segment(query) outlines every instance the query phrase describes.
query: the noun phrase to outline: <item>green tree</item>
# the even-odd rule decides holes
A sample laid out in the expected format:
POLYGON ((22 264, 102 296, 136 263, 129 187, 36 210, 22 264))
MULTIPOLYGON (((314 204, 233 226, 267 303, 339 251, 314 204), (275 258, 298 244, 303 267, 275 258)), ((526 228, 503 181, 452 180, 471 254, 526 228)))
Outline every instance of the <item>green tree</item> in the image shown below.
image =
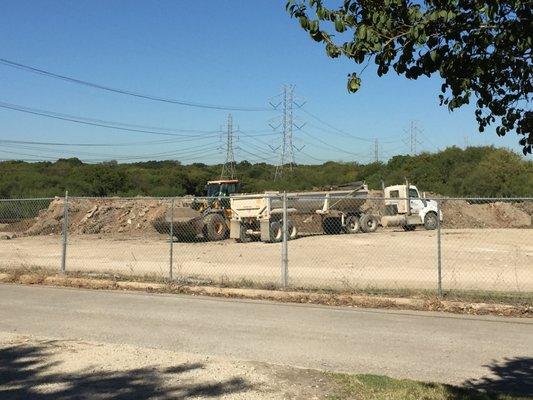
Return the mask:
MULTIPOLYGON (((481 132, 491 123, 497 123, 496 133, 501 136, 514 129, 522 137, 519 142, 525 155, 532 152, 533 140, 533 112, 528 106, 531 96, 533 84, 532 48, 533 42, 533 13, 531 0, 504 0, 492 1, 470 0, 345 0, 336 8, 327 7, 324 0, 289 0, 286 7, 291 16, 298 19, 302 28, 316 41, 324 44, 327 55, 333 58, 344 56, 366 67, 372 60, 376 64, 378 76, 386 75, 391 69, 409 79, 416 79, 423 75, 439 74, 442 79, 440 102, 452 110, 469 103, 473 94, 477 100, 475 114, 481 132)), ((357 72, 348 75, 347 87, 350 92, 357 92, 362 82, 357 72)))

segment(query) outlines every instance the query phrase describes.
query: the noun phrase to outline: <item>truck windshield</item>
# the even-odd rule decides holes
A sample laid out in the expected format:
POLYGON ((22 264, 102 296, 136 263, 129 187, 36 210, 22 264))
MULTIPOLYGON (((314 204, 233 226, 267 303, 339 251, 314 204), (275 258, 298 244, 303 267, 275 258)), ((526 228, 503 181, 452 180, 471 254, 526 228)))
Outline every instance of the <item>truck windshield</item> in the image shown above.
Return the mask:
POLYGON ((207 186, 207 189, 206 193, 207 197, 218 197, 220 192, 220 184, 211 184, 207 186))
POLYGON ((409 190, 409 194, 410 198, 418 198, 420 197, 417 189, 410 188, 409 190))
POLYGON ((212 184, 208 185, 207 190, 207 197, 224 197, 236 192, 236 184, 232 183, 228 184, 229 183, 224 183, 222 184, 212 184))

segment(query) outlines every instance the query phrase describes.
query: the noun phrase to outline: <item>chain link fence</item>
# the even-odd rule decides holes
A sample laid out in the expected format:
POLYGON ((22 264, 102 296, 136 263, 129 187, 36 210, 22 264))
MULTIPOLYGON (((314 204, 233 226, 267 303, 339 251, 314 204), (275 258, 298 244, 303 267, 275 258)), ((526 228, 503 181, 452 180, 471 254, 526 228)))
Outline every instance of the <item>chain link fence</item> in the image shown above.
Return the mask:
POLYGON ((321 194, 281 194, 277 193, 216 198, 97 198, 61 197, 42 199, 0 199, 0 269, 37 268, 73 273, 108 275, 133 279, 158 279, 193 284, 345 291, 428 291, 440 294, 463 291, 524 294, 533 294, 533 198, 410 198, 391 197, 373 198, 325 192, 321 194))

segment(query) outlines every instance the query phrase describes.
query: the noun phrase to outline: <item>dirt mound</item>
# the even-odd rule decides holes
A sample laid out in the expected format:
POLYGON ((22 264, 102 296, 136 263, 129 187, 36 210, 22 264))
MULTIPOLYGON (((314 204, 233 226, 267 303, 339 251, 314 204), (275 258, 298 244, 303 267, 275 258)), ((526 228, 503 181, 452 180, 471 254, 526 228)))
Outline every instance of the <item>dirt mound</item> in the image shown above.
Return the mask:
MULTIPOLYGON (((69 199, 68 232, 79 234, 112 233, 155 232, 153 222, 163 216, 168 207, 164 201, 147 199, 131 199, 125 200, 118 198, 114 199, 69 199)), ((62 231, 64 207, 64 199, 56 198, 47 209, 40 211, 39 215, 34 219, 34 223, 24 232, 28 235, 58 234, 62 231)))
POLYGON ((496 202, 480 204, 470 203, 464 200, 447 200, 442 202, 443 224, 443 228, 521 228, 532 227, 533 204, 525 202, 520 203, 514 202, 496 202))

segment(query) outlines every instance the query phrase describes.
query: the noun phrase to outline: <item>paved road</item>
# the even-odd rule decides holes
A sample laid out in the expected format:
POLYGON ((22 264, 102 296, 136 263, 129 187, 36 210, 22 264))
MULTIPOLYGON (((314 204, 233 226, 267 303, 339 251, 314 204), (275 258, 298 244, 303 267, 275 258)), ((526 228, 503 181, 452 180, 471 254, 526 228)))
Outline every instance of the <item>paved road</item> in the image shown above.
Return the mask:
POLYGON ((533 320, 505 318, 462 316, 433 313, 369 310, 195 297, 40 287, 34 286, 0 285, 0 331, 60 338, 116 343, 237 359, 358 373, 374 373, 456 384, 488 374, 487 364, 507 358, 526 357, 533 361, 533 320))

